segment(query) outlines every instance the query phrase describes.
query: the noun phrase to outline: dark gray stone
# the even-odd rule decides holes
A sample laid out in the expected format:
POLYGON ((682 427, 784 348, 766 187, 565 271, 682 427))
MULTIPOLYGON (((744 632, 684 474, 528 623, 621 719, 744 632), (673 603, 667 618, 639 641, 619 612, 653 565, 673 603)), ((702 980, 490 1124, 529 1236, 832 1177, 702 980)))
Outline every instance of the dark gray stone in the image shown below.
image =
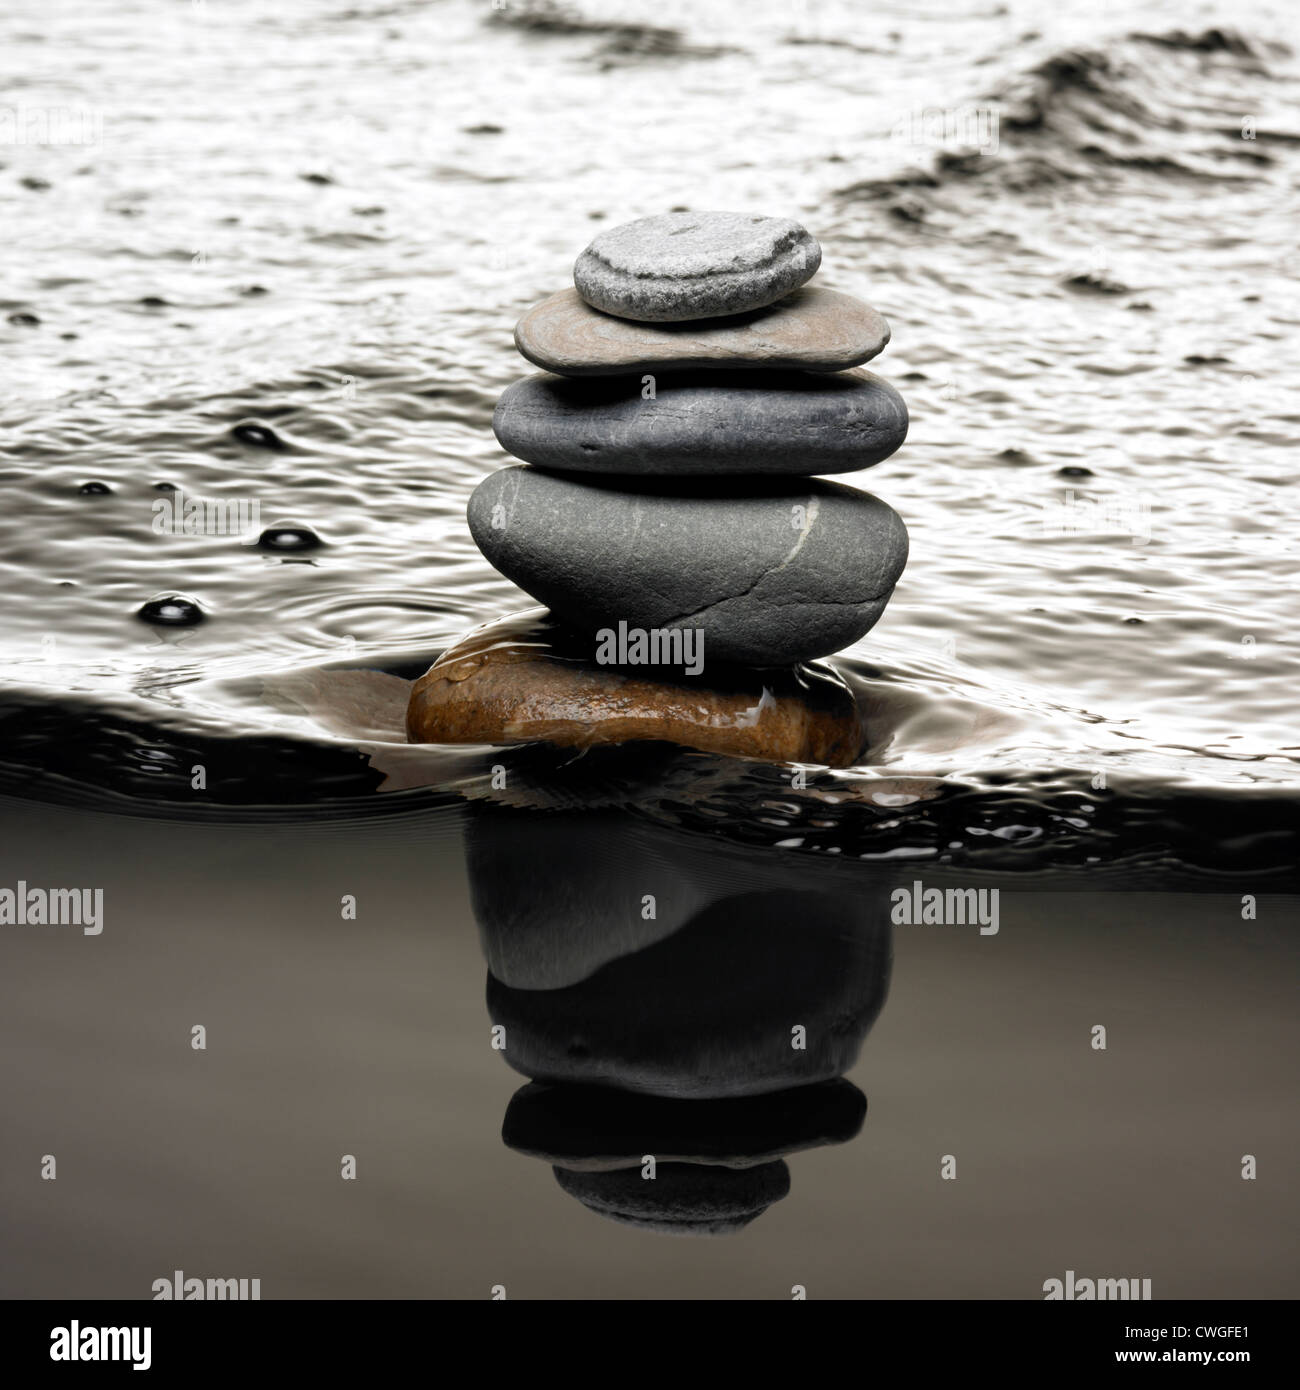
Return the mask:
POLYGON ((623 318, 654 322, 693 320, 737 314, 772 304, 813 277, 821 262, 821 245, 799 224, 789 219, 730 212, 687 212, 651 216, 605 230, 579 255, 574 268, 574 282, 579 294, 593 307, 623 318))
POLYGON ((711 662, 767 666, 787 665, 829 654, 855 642, 877 622, 906 563, 908 544, 905 523, 885 502, 831 481, 809 480, 796 489, 787 481, 673 479, 670 493, 660 481, 573 478, 522 466, 500 470, 480 484, 469 501, 468 520, 474 540, 493 566, 586 635, 614 628, 702 630, 705 678, 711 662))
POLYGON ((581 983, 614 961, 642 952, 670 937, 722 899, 741 894, 762 894, 771 902, 803 897, 808 907, 796 919, 806 928, 790 948, 796 953, 816 934, 816 920, 836 923, 835 931, 881 932, 873 901, 860 897, 856 880, 847 885, 835 881, 818 855, 777 854, 700 835, 686 836, 610 808, 536 811, 484 802, 466 806, 465 849, 472 912, 479 928, 481 948, 493 977, 509 988, 528 992, 561 990, 581 983), (644 916, 644 894, 655 897, 655 917, 644 916))
POLYGON ((909 414, 901 396, 890 384, 865 370, 832 374, 784 371, 687 372, 656 377, 652 399, 638 376, 577 380, 541 372, 512 384, 501 396, 492 421, 501 447, 517 457, 551 469, 618 475, 815 474, 857 471, 887 458, 904 442, 909 414))
MULTIPOLYGON (((829 1080, 848 1072, 881 1009, 887 991, 891 942, 885 894, 863 894, 858 906, 845 891, 815 894, 757 890, 718 899, 668 938, 613 961, 575 985, 558 989, 516 989, 488 976, 485 1000, 492 1023, 505 1029, 507 1064, 531 1079, 694 1101, 759 1095, 829 1080), (792 1023, 806 1028, 804 1048, 790 1048, 792 1023)), ((583 842, 578 841, 564 861, 580 873, 583 842)))
POLYGON ((654 1182, 642 1179, 640 1168, 599 1173, 571 1171, 558 1166, 552 1170, 561 1188, 595 1213, 620 1223, 665 1234, 708 1236, 732 1234, 745 1226, 790 1192, 789 1166, 779 1161, 736 1170, 677 1163, 658 1164, 654 1182))
POLYGON ((867 1110, 866 1098, 857 1087, 843 1077, 759 1095, 708 1100, 632 1094, 615 1087, 528 1082, 511 1097, 501 1129, 506 1147, 573 1171, 606 1171, 641 1166, 644 1154, 654 1154, 660 1162, 719 1164, 735 1168, 769 1162, 801 1151, 848 1142, 860 1134, 867 1110))

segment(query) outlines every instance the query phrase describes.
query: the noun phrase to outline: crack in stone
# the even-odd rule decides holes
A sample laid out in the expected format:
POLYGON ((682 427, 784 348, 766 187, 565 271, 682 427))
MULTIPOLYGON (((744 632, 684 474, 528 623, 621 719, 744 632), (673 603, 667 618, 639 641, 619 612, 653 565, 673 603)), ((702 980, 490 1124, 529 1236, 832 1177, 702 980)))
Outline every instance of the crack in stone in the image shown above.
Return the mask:
MULTIPOLYGON (((812 495, 809 499, 809 513, 807 522, 798 540, 783 560, 767 567, 748 585, 735 593, 724 595, 693 611, 662 621, 660 625, 668 627, 689 622, 726 603, 746 598, 767 579, 785 569, 797 556, 810 535, 819 514, 819 499, 812 495)), ((778 608, 801 602, 823 606, 858 606, 878 601, 892 591, 891 586, 881 593, 862 598, 840 599, 819 599, 793 598, 783 600, 778 596, 769 601, 778 608)))

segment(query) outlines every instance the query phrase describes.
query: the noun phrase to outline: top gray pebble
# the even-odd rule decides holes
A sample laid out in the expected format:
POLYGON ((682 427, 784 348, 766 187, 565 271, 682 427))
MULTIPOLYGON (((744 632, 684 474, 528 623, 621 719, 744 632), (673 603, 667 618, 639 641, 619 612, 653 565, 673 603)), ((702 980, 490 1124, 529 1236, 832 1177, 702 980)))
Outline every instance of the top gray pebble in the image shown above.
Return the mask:
POLYGON ((577 257, 573 279, 578 293, 590 306, 621 318, 652 322, 675 322, 735 315, 770 305, 811 279, 821 263, 821 246, 803 226, 789 219, 730 212, 678 212, 644 218, 604 231, 577 257))

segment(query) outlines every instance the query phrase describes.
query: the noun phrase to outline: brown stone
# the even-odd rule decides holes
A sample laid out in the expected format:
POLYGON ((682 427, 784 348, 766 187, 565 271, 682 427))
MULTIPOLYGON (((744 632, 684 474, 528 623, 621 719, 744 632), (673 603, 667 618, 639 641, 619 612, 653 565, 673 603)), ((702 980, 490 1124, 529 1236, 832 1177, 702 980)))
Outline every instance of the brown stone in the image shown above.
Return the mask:
POLYGON ((620 668, 599 664, 579 646, 580 639, 540 607, 481 627, 451 648, 414 684, 407 713, 407 736, 412 743, 491 744, 542 742, 577 748, 655 739, 725 756, 846 768, 856 761, 867 742, 863 714, 847 685, 829 668, 809 666, 760 671, 736 668, 722 677, 712 667, 708 684, 671 668, 620 668))
POLYGON ((572 288, 560 291, 537 304, 522 317, 515 329, 515 346, 525 358, 548 371, 571 377, 683 371, 696 368, 787 369, 833 372, 851 368, 876 356, 889 342, 890 327, 877 311, 851 296, 824 288, 802 287, 768 308, 724 319, 666 323, 646 323, 613 317, 588 306, 572 288))

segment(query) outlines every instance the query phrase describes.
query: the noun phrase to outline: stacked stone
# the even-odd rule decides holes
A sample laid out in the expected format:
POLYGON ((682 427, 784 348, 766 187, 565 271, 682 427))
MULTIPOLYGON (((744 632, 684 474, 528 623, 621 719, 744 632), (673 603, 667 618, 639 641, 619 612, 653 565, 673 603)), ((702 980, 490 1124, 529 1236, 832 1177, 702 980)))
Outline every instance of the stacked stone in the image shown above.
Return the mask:
POLYGON ((525 462, 490 475, 471 496, 467 520, 488 562, 551 610, 550 616, 486 628, 446 654, 416 686, 407 727, 413 741, 501 742, 537 737, 567 744, 661 737, 719 751, 844 765, 861 751, 862 728, 830 672, 821 691, 798 664, 833 653, 862 637, 880 617, 907 560, 907 532, 897 512, 869 494, 812 476, 855 471, 885 460, 906 438, 907 407, 891 385, 859 367, 887 345, 890 329, 875 309, 847 295, 808 284, 821 263, 821 246, 801 225, 787 219, 717 212, 649 217, 603 232, 578 256, 573 285, 528 310, 515 330, 516 347, 542 371, 510 386, 498 402, 492 426, 503 448, 525 462), (785 718, 787 726, 739 736, 756 701, 785 718), (544 675, 525 669, 541 650, 553 659, 544 675))

